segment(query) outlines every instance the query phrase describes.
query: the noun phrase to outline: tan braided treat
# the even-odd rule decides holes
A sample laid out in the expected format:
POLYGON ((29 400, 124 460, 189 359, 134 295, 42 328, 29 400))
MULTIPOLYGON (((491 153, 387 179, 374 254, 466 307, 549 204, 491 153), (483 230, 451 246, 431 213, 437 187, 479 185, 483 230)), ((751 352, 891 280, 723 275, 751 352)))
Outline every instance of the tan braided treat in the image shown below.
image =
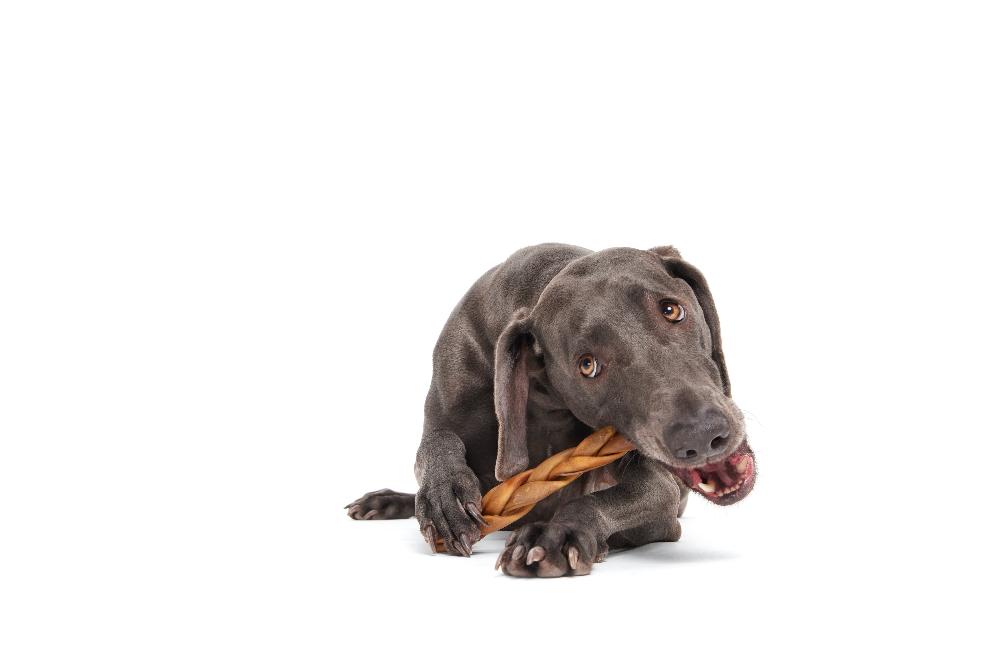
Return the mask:
MULTIPOLYGON (((574 481, 583 474, 611 463, 635 448, 632 444, 608 426, 594 432, 575 447, 561 451, 545 460, 535 468, 524 471, 506 480, 486 493, 482 500, 482 512, 486 525, 481 528, 480 539, 487 534, 504 528, 527 514, 538 502, 574 481)), ((442 539, 438 539, 435 546, 437 551, 442 552, 446 550, 442 539)))

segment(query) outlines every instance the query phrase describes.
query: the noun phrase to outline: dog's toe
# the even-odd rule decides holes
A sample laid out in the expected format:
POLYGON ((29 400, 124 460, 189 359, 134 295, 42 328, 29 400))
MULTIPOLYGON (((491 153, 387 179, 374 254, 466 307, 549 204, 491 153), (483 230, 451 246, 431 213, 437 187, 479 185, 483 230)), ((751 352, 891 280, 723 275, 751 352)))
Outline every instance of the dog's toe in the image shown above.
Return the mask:
POLYGON ((353 520, 382 520, 411 518, 414 514, 414 494, 396 492, 389 489, 384 489, 368 493, 346 506, 347 513, 353 520))
POLYGON ((497 562, 497 567, 509 576, 550 578, 564 576, 582 576, 590 573, 593 565, 607 552, 607 545, 590 528, 557 522, 538 522, 524 526, 513 531, 497 562))

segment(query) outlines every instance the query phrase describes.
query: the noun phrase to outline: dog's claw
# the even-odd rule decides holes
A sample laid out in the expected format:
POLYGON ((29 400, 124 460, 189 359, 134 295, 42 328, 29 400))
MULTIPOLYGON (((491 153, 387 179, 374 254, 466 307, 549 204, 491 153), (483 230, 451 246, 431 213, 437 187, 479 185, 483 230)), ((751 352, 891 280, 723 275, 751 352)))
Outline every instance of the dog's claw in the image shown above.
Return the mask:
POLYGON ((525 549, 524 545, 517 545, 514 550, 511 556, 511 561, 517 561, 521 559, 524 555, 525 549))
POLYGON ((535 546, 528 552, 526 560, 526 565, 530 565, 536 562, 542 561, 545 557, 545 552, 544 548, 539 546, 535 546))
POLYGON ((494 569, 499 570, 510 550, 505 548, 499 555, 496 561, 494 569))
POLYGON ((482 527, 486 527, 487 523, 478 507, 474 503, 470 502, 465 505, 466 512, 482 527))
POLYGON ((452 550, 457 554, 468 558, 471 554, 471 550, 467 551, 463 542, 458 539, 451 539, 450 543, 452 550))
POLYGON ((472 543, 468 536, 463 533, 460 537, 461 542, 465 556, 467 557, 471 556, 472 550, 472 543))
POLYGON ((578 549, 574 546, 570 546, 567 551, 567 555, 569 566, 572 570, 576 570, 578 566, 579 562, 579 553, 578 549))
POLYGON ((378 513, 378 510, 372 509, 363 515, 362 520, 367 520, 378 513))
POLYGON ((428 525, 421 531, 431 550, 432 555, 437 553, 436 546, 437 537, 435 529, 432 525, 428 525))

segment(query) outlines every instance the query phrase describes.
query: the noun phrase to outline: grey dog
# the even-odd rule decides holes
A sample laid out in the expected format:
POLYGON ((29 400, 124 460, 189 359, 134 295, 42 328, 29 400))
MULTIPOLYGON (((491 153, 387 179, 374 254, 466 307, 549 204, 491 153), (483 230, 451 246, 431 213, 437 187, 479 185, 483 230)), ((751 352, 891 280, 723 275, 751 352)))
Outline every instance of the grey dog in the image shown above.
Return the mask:
POLYGON ((574 446, 596 428, 611 424, 637 447, 613 465, 587 474, 543 501, 516 523, 497 564, 506 575, 548 577, 585 574, 611 550, 680 539, 680 517, 690 488, 718 505, 734 504, 751 492, 756 476, 756 461, 746 441, 742 413, 732 400, 715 305, 704 276, 671 246, 644 250, 618 247, 597 252, 564 244, 544 244, 521 249, 480 277, 453 310, 434 349, 432 382, 425 403, 425 422, 414 469, 420 490, 414 495, 386 489, 366 494, 346 507, 354 519, 417 518, 424 538, 432 545, 440 538, 452 554, 469 556, 480 533, 481 493, 563 449, 574 446))

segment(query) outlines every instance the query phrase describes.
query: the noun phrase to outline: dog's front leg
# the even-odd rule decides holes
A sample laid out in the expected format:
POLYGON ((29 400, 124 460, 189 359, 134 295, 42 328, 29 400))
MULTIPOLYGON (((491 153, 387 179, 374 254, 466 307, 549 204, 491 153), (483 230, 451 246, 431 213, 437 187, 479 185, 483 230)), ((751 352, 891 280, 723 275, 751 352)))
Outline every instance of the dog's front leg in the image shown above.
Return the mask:
POLYGON ((527 577, 551 577, 589 574, 594 563, 603 560, 609 548, 630 547, 657 541, 676 541, 680 536, 681 528, 677 518, 681 509, 682 493, 677 481, 663 465, 634 453, 623 466, 619 483, 608 489, 576 498, 559 507, 550 521, 531 523, 513 531, 497 563, 507 575, 527 577))
POLYGON ((450 430, 442 429, 425 429, 414 468, 419 487, 415 500, 415 512, 422 534, 433 550, 437 538, 441 538, 450 553, 463 556, 471 556, 472 546, 480 537, 479 525, 485 525, 481 512, 481 491, 479 480, 467 464, 465 446, 460 437, 450 430))

